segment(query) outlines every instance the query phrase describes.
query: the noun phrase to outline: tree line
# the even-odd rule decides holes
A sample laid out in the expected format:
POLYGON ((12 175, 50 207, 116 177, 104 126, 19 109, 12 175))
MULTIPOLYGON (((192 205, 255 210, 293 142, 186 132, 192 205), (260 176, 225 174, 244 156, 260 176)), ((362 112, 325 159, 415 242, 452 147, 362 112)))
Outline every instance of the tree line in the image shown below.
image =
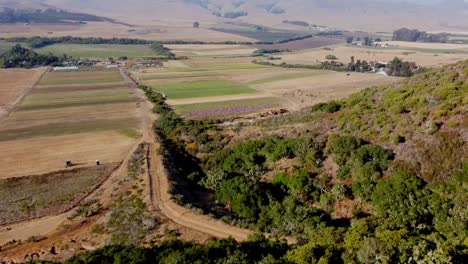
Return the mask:
POLYGON ((17 68, 15 67, 24 68, 28 68, 40 66, 57 66, 62 65, 63 62, 71 58, 66 55, 60 56, 60 57, 50 54, 45 55, 43 54, 39 54, 29 49, 25 48, 18 44, 11 48, 11 50, 4 53, 0 55, 0 68, 17 68))
POLYGON ((424 31, 420 31, 416 29, 400 28, 402 29, 395 30, 393 34, 393 40, 398 41, 418 42, 439 43, 447 43, 449 39, 449 34, 447 33, 442 33, 434 34, 428 33, 424 31))
MULTIPOLYGON (((289 64, 284 62, 277 64, 266 61, 255 60, 251 61, 256 64, 268 66, 287 68, 310 69, 316 69, 329 70, 341 72, 360 72, 364 73, 373 71, 373 70, 382 68, 389 76, 404 77, 410 77, 425 70, 424 68, 420 68, 413 62, 408 62, 396 57, 386 65, 378 62, 369 62, 365 60, 355 60, 353 55, 349 64, 345 64, 334 60, 338 59, 332 55, 328 55, 325 61, 318 64, 311 65, 309 64, 289 64)), ((262 53, 262 50, 259 50, 258 57, 269 53, 262 53)))
POLYGON ((177 44, 184 45, 196 44, 205 45, 241 45, 270 44, 281 44, 310 38, 314 35, 305 35, 303 36, 298 36, 274 42, 272 41, 245 42, 241 41, 224 41, 220 42, 194 41, 177 40, 157 41, 129 38, 99 38, 91 37, 87 38, 67 36, 61 37, 43 37, 39 36, 27 37, 16 37, 4 39, 6 42, 25 43, 34 48, 41 48, 56 44, 109 44, 132 45, 149 45, 154 44, 173 45, 177 44))

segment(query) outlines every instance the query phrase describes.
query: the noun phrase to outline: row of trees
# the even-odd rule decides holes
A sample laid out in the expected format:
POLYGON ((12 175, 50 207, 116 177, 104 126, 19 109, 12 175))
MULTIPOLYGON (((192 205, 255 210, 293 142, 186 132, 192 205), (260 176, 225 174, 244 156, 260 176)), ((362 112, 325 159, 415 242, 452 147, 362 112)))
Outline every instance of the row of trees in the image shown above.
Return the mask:
POLYGON ((416 29, 400 28, 402 29, 395 30, 393 34, 393 40, 399 41, 420 42, 440 43, 444 43, 448 42, 448 40, 449 34, 445 33, 431 34, 424 31, 420 31, 416 29))
MULTIPOLYGON (((99 38, 91 37, 87 38, 67 36, 61 37, 42 37, 38 36, 30 37, 16 37, 4 39, 6 42, 25 43, 34 48, 40 48, 56 44, 109 44, 132 45, 141 45, 160 44, 164 45, 177 44, 208 44, 206 45, 215 44, 225 45, 236 44, 248 45, 261 44, 281 44, 305 39, 312 38, 314 35, 303 35, 301 36, 296 36, 276 41, 261 41, 255 42, 233 41, 212 42, 200 41, 171 40, 163 41, 155 41, 139 39, 125 38, 99 38)), ((199 27, 200 25, 198 22, 194 22, 194 27, 199 27)))
POLYGON ((99 38, 91 37, 87 38, 67 36, 59 37, 51 37, 53 38, 45 37, 35 36, 33 37, 18 37, 6 39, 8 42, 23 43, 27 43, 30 47, 35 48, 42 48, 50 45, 59 44, 110 44, 133 45, 138 45, 153 44, 157 42, 151 41, 139 39, 119 38, 108 38, 110 39, 103 38, 99 38))
POLYGON ((424 71, 424 69, 420 68, 413 62, 408 62, 396 57, 386 65, 378 62, 362 60, 355 60, 354 56, 351 57, 351 61, 348 65, 335 61, 339 58, 331 54, 326 56, 327 61, 321 62, 315 65, 291 64, 284 62, 280 64, 270 63, 272 62, 254 60, 253 63, 262 65, 289 68, 316 69, 320 69, 337 71, 362 72, 364 73, 382 69, 390 76, 403 77, 411 77, 416 73, 424 71))

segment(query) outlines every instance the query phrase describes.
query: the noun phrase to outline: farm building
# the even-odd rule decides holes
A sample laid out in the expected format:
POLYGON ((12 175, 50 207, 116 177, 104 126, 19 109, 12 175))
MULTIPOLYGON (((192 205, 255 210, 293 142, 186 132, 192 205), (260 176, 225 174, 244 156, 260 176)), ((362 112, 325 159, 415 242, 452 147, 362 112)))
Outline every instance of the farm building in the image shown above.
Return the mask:
POLYGON ((69 66, 65 67, 55 67, 54 66, 53 71, 67 71, 78 70, 80 69, 76 66, 69 66))

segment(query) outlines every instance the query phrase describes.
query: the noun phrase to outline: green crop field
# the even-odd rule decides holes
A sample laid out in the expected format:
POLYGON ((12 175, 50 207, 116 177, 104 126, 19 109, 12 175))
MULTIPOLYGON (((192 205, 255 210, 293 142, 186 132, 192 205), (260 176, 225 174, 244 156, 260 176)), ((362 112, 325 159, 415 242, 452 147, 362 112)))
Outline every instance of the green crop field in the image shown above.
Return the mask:
POLYGON ((119 82, 123 81, 123 80, 119 72, 115 70, 99 70, 94 72, 88 71, 78 71, 56 72, 52 72, 44 76, 44 78, 40 81, 39 85, 58 85, 87 84, 108 83, 119 82))
POLYGON ((110 58, 108 57, 116 58, 126 56, 130 58, 153 57, 157 57, 160 55, 152 50, 149 45, 129 45, 107 44, 57 44, 34 50, 37 52, 45 54, 50 53, 57 55, 66 54, 70 56, 82 58, 110 58))
POLYGON ((203 73, 182 74, 176 73, 178 74, 162 74, 146 76, 147 77, 142 78, 142 80, 155 80, 162 79, 160 80, 169 79, 180 79, 185 78, 204 77, 214 77, 223 76, 217 73, 205 73, 201 72, 203 73))
POLYGON ((254 93, 257 91, 246 86, 234 82, 224 81, 199 81, 201 82, 182 83, 159 86, 154 88, 156 90, 160 92, 165 94, 170 99, 175 99, 194 98, 205 97, 218 96, 240 94, 250 93, 254 93))
POLYGON ((263 84, 268 83, 281 81, 298 79, 310 77, 314 76, 327 74, 331 72, 325 71, 309 71, 311 72, 301 73, 297 73, 281 75, 262 79, 259 79, 248 83, 248 84, 253 85, 263 84))

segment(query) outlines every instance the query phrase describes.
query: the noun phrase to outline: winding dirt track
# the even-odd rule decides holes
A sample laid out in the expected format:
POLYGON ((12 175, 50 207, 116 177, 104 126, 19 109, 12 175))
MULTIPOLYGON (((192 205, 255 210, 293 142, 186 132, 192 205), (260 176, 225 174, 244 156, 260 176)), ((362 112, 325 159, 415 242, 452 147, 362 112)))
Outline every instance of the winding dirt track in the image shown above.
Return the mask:
POLYGON ((161 158, 158 154, 159 145, 154 143, 150 145, 150 156, 148 157, 149 173, 151 189, 151 199, 153 206, 159 210, 164 215, 176 223, 185 227, 219 238, 226 238, 231 237, 239 241, 247 239, 253 232, 249 230, 243 229, 229 225, 205 215, 200 215, 175 203, 168 192, 170 184, 168 180, 167 173, 163 165, 161 158))
MULTIPOLYGON (((153 104, 146 100, 146 105, 140 108, 146 110, 143 116, 144 119, 143 140, 149 142, 149 149, 147 159, 147 175, 149 183, 149 194, 152 207, 158 212, 177 224, 190 229, 218 238, 226 238, 231 237, 239 241, 247 239, 253 232, 249 230, 232 226, 205 215, 198 214, 191 210, 176 204, 171 198, 169 191, 170 184, 168 178, 167 172, 163 165, 162 158, 159 154, 159 145, 156 141, 156 136, 153 129, 153 121, 159 117, 152 113, 153 104)), ((122 68, 121 72, 127 82, 134 82, 122 68)), ((145 98, 140 90, 139 95, 145 98)))

